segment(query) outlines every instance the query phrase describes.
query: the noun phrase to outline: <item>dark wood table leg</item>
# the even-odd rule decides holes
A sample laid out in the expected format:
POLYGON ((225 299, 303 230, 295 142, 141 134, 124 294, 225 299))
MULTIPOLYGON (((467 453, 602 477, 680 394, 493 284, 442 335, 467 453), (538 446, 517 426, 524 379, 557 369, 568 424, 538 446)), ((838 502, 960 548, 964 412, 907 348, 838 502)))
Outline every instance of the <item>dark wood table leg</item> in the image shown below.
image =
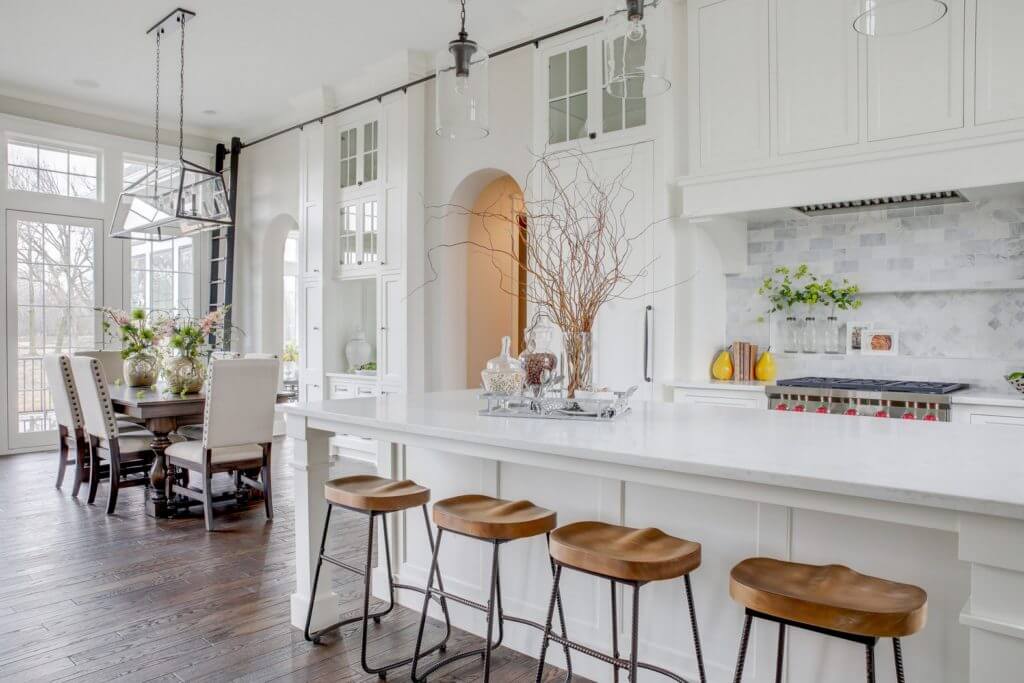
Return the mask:
POLYGON ((166 462, 165 450, 171 443, 168 437, 169 433, 176 428, 176 421, 171 418, 156 418, 147 421, 147 428, 155 435, 150 445, 156 454, 150 472, 150 485, 146 502, 146 514, 153 517, 162 518, 170 517, 174 511, 172 502, 172 498, 169 494, 172 479, 168 474, 168 470, 166 462))

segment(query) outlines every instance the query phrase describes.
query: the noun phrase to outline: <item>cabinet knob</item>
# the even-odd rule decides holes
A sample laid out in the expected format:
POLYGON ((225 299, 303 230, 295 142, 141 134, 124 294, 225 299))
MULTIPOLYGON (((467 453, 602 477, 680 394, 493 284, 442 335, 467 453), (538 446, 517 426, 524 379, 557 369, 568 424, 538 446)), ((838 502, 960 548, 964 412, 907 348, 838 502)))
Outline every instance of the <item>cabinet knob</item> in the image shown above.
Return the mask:
POLYGON ((382 331, 386 331, 386 327, 385 326, 381 326, 380 329, 382 331))
POLYGON ((383 260, 380 262, 382 266, 386 265, 386 261, 383 260))
POLYGON ((589 137, 591 140, 596 139, 597 135, 597 133, 595 132, 590 132, 589 135, 589 137))
POLYGON ((313 331, 318 331, 320 330, 319 326, 314 326, 312 327, 313 331))
POLYGON ((357 265, 362 265, 364 261, 360 260, 358 262, 357 260, 357 265))
POLYGON ((318 273, 320 272, 319 269, 320 268, 315 268, 314 267, 313 272, 318 273))

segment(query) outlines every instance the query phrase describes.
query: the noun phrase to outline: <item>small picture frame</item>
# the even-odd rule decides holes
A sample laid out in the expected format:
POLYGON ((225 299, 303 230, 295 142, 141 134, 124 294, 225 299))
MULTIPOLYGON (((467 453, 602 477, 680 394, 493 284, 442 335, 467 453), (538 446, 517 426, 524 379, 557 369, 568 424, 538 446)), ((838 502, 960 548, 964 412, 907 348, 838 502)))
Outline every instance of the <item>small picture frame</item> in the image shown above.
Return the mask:
POLYGON ((847 354, 857 354, 861 353, 865 335, 871 328, 871 323, 849 321, 846 325, 846 350, 847 354))
POLYGON ((898 355, 899 351, 899 336, 897 330, 883 329, 869 329, 862 335, 862 348, 861 353, 868 355, 884 355, 891 356, 898 355))

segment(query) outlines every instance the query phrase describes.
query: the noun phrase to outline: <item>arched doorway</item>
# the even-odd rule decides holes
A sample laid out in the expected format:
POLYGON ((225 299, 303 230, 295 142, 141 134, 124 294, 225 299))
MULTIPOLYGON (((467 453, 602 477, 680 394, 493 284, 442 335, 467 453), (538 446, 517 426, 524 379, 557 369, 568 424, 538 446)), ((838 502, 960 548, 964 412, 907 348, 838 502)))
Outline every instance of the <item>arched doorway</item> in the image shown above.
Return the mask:
POLYGON ((527 310, 525 294, 526 275, 515 255, 523 253, 525 234, 518 228, 523 217, 523 192, 518 183, 509 175, 503 175, 487 184, 468 207, 472 209, 468 225, 466 259, 466 386, 474 389, 480 385, 480 372, 488 361, 500 352, 502 336, 511 336, 513 355, 522 350, 527 319, 527 310))

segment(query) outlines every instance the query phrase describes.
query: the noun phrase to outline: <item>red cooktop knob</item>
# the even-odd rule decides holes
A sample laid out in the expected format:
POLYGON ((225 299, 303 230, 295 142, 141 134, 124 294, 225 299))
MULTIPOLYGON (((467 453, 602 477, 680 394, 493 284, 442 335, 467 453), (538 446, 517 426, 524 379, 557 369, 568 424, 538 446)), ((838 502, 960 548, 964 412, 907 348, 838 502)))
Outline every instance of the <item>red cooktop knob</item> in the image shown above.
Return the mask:
POLYGON ((887 411, 883 409, 879 409, 881 410, 876 411, 874 415, 875 417, 884 418, 890 417, 887 411))
POLYGON ((777 405, 775 409, 778 411, 789 411, 788 404, 782 403, 777 404, 777 405))
POLYGON ((797 404, 793 409, 794 412, 805 412, 805 406, 802 404, 797 404))
POLYGON ((815 412, 819 414, 828 414, 829 410, 828 407, 824 405, 819 405, 821 406, 818 406, 815 412))
POLYGON ((925 421, 938 421, 937 415, 930 413, 923 417, 924 422, 925 421))
POLYGON ((904 413, 901 417, 905 420, 915 420, 916 418, 913 412, 908 411, 904 413))
POLYGON ((854 408, 851 407, 846 410, 844 414, 848 416, 855 416, 859 415, 858 411, 854 408))

